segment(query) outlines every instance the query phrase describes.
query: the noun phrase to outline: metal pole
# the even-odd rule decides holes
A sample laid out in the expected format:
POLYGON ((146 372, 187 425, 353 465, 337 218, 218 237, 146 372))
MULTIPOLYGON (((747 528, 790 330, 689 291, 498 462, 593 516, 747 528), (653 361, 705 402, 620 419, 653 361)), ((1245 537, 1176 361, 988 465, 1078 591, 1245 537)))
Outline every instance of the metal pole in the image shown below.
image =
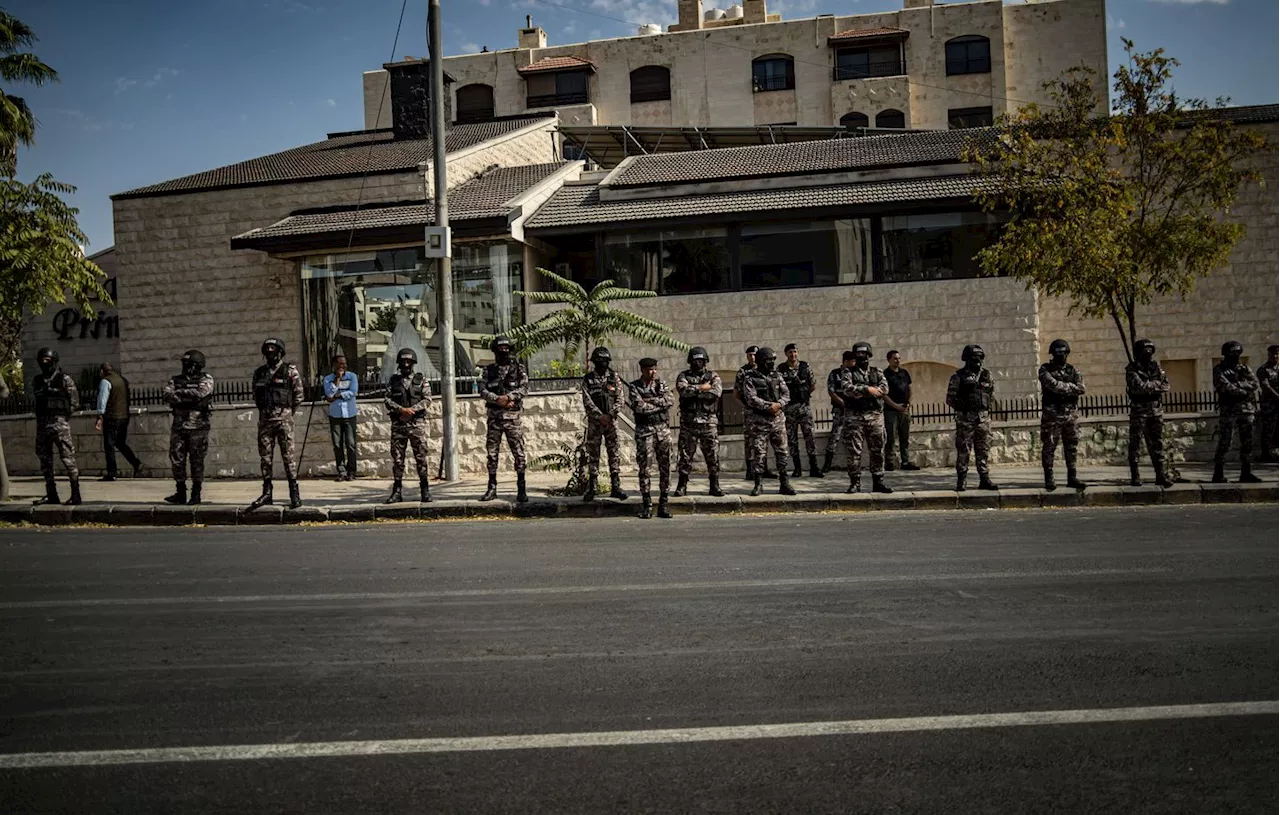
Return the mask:
MULTIPOLYGON (((445 480, 456 481, 460 475, 456 455, 456 403, 453 316, 452 268, 450 257, 437 258, 437 308, 436 335, 440 344, 442 365, 441 376, 442 428, 441 461, 445 480)), ((444 103, 443 56, 439 0, 429 0, 428 16, 431 86, 430 97, 434 154, 435 223, 437 227, 448 227, 445 109, 444 103)))

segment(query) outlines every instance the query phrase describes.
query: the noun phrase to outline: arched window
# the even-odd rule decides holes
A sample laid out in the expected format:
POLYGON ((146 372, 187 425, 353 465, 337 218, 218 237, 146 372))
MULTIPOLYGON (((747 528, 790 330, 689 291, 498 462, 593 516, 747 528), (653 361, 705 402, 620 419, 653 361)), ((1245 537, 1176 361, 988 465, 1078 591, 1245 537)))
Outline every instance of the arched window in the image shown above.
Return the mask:
POLYGON ((494 118, 494 99, 493 88, 486 84, 471 84, 459 88, 456 93, 456 112, 455 119, 457 123, 471 123, 487 121, 494 118))
POLYGON ((956 37, 945 43, 946 75, 952 75, 991 73, 990 42, 987 37, 974 35, 956 37))
POLYGON ((888 109, 880 112, 876 115, 875 124, 876 128, 884 128, 903 129, 906 127, 905 116, 902 111, 894 109, 888 109))
POLYGON ((840 126, 850 130, 858 128, 868 128, 870 123, 867 115, 859 112, 850 112, 841 117, 839 122, 840 126))
POLYGON ((645 66, 632 71, 630 75, 630 98, 632 103, 671 100, 670 71, 667 67, 659 66, 645 66))
POLYGON ((752 64, 752 76, 753 92, 759 92, 785 90, 791 90, 795 88, 794 58, 785 54, 772 54, 756 58, 752 64))

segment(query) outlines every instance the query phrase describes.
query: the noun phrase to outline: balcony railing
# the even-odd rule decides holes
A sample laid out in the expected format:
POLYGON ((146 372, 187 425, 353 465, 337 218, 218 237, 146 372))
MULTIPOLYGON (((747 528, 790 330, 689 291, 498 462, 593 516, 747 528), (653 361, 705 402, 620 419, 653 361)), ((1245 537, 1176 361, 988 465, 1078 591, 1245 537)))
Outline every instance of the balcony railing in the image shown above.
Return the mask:
POLYGON ((574 92, 570 93, 535 95, 527 96, 526 107, 530 109, 549 107, 555 107, 590 103, 589 92, 574 92))
POLYGON ((873 61, 864 65, 850 66, 835 66, 833 73, 833 81, 844 81, 874 77, 898 76, 906 74, 904 63, 900 60, 873 61))

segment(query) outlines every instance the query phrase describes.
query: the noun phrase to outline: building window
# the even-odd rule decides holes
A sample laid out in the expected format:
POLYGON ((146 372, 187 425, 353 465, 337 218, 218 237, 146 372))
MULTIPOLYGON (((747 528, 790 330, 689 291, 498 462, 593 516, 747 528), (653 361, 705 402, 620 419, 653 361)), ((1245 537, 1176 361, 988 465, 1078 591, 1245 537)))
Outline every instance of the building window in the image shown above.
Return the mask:
POLYGON ((954 109, 948 110, 948 121, 950 129, 959 129, 991 126, 993 122, 993 109, 989 107, 981 107, 954 109))
POLYGON ((482 122, 493 119, 495 111, 493 88, 485 84, 471 84, 459 88, 456 93, 456 122, 460 124, 482 122))
POLYGON ((753 92, 760 92, 786 90, 795 89, 794 59, 788 55, 775 54, 759 57, 754 60, 752 66, 752 74, 753 92))
POLYGON ((998 216, 977 212, 954 212, 948 213, 883 217, 880 243, 882 266, 876 282, 897 282, 970 278, 979 276, 980 268, 976 256, 980 250, 992 244, 998 237, 1001 221, 998 216))
POLYGON ((962 36, 948 41, 945 46, 946 72, 948 76, 955 75, 991 73, 990 42, 988 38, 980 36, 962 36))
POLYGON ((636 103, 671 100, 670 70, 662 66, 646 66, 632 71, 630 75, 630 99, 632 104, 636 103))
POLYGON ((627 235, 609 235, 605 237, 603 256, 606 277, 628 287, 668 294, 728 291, 731 287, 728 234, 725 228, 668 230, 627 235))
POLYGON ((894 76, 905 74, 900 48, 897 44, 858 48, 841 49, 836 52, 836 65, 834 75, 835 82, 871 77, 894 76))
POLYGON ((1171 393, 1194 393, 1197 389, 1197 361, 1193 359, 1171 359, 1161 361, 1161 365, 1165 371, 1170 385, 1171 393))
POLYGON ((589 73, 585 70, 532 75, 526 78, 527 109, 589 103, 590 99, 589 90, 589 73))
POLYGON ((839 125, 849 130, 869 127, 870 123, 869 119, 867 115, 859 112, 850 112, 841 117, 839 121, 839 125))
POLYGON ((743 289, 756 289, 822 286, 846 283, 870 282, 872 263, 871 221, 864 219, 837 220, 801 221, 761 224, 745 224, 741 227, 738 254, 743 289))
POLYGON ((906 125, 904 112, 894 109, 889 109, 880 112, 876 115, 875 124, 876 128, 895 129, 905 129, 906 125))

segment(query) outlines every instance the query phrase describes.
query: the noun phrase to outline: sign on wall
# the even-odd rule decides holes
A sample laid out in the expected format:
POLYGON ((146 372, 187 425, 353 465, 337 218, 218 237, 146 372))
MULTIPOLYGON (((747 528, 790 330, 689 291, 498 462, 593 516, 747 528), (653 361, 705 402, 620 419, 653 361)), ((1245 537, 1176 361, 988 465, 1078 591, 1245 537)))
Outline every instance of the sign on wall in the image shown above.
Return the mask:
MULTIPOLYGON (((60 341, 75 340, 111 340, 118 339, 120 335, 120 323, 118 314, 99 310, 94 316, 88 316, 75 307, 66 307, 55 313, 52 320, 52 328, 56 339, 60 341)), ((105 282, 104 286, 114 304, 117 294, 116 278, 112 277, 105 282)))

